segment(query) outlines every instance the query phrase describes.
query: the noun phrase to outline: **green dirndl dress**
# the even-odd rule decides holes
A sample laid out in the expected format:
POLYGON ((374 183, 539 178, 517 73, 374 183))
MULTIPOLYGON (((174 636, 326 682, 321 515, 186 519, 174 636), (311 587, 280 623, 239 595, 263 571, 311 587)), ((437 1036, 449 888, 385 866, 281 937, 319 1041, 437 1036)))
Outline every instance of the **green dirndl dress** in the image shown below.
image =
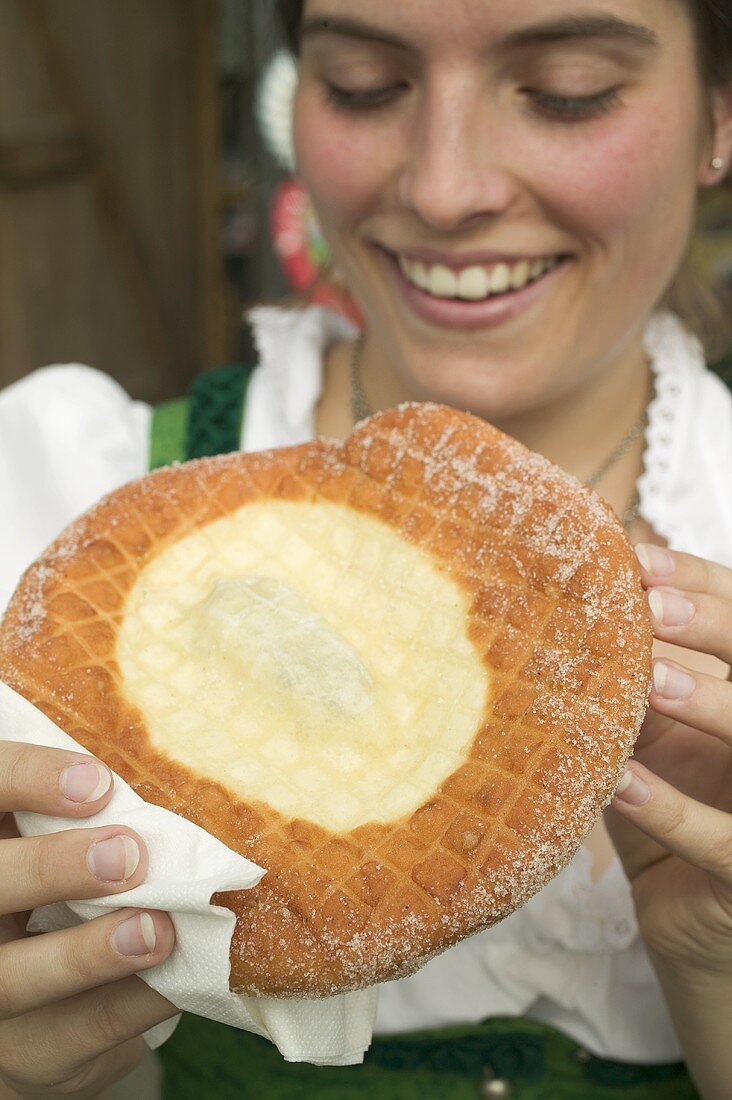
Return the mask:
MULTIPOLYGON (((597 1058, 552 1027, 524 1018, 491 1018, 479 1024, 376 1037, 361 1066, 323 1067, 285 1061, 273 1045, 261 1037, 186 1013, 173 1036, 159 1051, 163 1067, 164 1100, 351 1100, 474 1100, 482 1097, 497 1100, 701 1100, 682 1062, 656 1065, 629 1064, 597 1058)), ((153 469, 175 461, 238 450, 250 368, 229 364, 198 378, 189 397, 167 402, 154 409, 149 468, 153 469)))

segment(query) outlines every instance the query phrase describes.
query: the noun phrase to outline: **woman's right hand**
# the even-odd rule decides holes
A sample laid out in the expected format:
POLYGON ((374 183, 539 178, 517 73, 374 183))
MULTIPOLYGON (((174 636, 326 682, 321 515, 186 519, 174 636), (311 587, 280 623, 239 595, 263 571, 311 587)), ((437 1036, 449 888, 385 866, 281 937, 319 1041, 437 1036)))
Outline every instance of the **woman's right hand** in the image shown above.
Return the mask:
POLYGON ((32 838, 20 838, 11 812, 23 810, 75 819, 91 817, 108 802, 112 789, 112 773, 91 756, 11 742, 0 742, 0 1078, 12 1092, 0 1088, 0 1095, 91 1097, 135 1068, 144 1050, 143 1031, 177 1013, 177 1008, 134 975, 161 963, 173 949, 174 925, 165 912, 124 909, 64 930, 32 936, 24 932, 29 909, 52 902, 94 898, 130 889, 145 880, 148 853, 136 832, 123 826, 74 829, 32 838))

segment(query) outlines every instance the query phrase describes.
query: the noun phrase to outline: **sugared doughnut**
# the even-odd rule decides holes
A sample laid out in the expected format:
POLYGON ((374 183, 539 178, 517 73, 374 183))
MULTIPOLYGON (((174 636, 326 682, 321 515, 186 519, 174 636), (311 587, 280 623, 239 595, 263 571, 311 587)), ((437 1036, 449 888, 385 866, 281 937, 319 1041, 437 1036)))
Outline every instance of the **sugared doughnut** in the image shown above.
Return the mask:
POLYGON ((633 551, 610 508, 573 478, 474 416, 436 405, 405 405, 362 422, 345 442, 324 440, 258 454, 234 453, 161 469, 116 491, 71 525, 23 577, 0 627, 0 677, 121 775, 141 796, 190 819, 269 871, 255 889, 215 896, 238 916, 231 949, 231 989, 251 994, 320 997, 409 974, 437 952, 510 914, 567 863, 611 797, 643 719, 649 685, 651 632, 633 551))

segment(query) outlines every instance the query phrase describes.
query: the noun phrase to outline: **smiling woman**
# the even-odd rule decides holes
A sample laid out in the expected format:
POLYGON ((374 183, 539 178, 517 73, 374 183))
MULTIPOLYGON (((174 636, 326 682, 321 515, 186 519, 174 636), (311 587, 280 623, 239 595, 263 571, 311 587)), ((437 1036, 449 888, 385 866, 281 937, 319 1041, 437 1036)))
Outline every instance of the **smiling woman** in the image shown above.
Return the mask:
MULTIPOLYGON (((732 659, 732 397, 706 365, 692 316, 675 307, 700 191, 719 183, 732 160, 732 20, 722 0, 461 0, 291 0, 279 4, 299 71, 292 124, 297 164, 339 271, 365 320, 361 331, 326 308, 262 308, 250 314, 261 359, 251 378, 244 411, 240 373, 198 380, 196 396, 212 394, 238 427, 228 449, 264 450, 348 437, 360 417, 408 401, 433 401, 479 415, 599 491, 619 517, 636 549, 647 604, 638 626, 653 622, 655 660, 647 713, 627 771, 603 817, 560 873, 506 920, 456 945, 409 976, 381 986, 374 1044, 363 1065, 286 1065, 261 1038, 188 1017, 163 1049, 168 1095, 306 1098, 514 1096, 514 1100, 728 1100, 732 1093, 729 1003, 732 973, 732 686, 726 678, 732 659)), ((15 835, 7 814, 0 844, 0 889, 10 940, 0 945, 0 1075, 18 1095, 94 1094, 138 1063, 144 1029, 172 1015, 173 1007, 131 976, 161 961, 173 947, 173 928, 163 913, 111 915, 77 929, 26 938, 12 916, 33 904, 126 889, 147 873, 143 838, 100 833, 92 852, 74 829, 47 839, 41 854, 15 835)), ((223 724, 243 723, 242 668, 256 665, 264 683, 322 717, 334 695, 362 712, 352 731, 395 774, 410 770, 410 718, 430 689, 417 674, 396 698, 401 720, 370 727, 376 678, 345 621, 340 642, 301 588, 315 576, 327 591, 339 591, 315 553, 306 570, 289 527, 282 559, 264 578, 193 593, 186 691, 206 681, 208 658, 223 634, 233 640, 223 724), (293 617, 302 624, 302 646, 286 630, 293 617), (313 643, 329 667, 319 676, 313 643), (249 614, 244 633, 232 609, 249 614)), ((61 526, 148 467, 151 412, 88 367, 45 369, 0 395, 0 499, 16 502, 0 543, 0 582, 7 591, 61 526)), ((110 791, 108 770, 64 754, 0 745, 0 807, 79 817, 95 813, 110 791)), ((441 663, 462 666, 436 595, 419 603, 441 663)), ((328 782, 322 781, 306 813, 347 828, 347 790, 337 820, 328 782)), ((326 753, 351 766, 339 719, 322 721, 326 753)), ((194 723, 187 750, 214 768, 219 745, 194 723)), ((135 689, 166 699, 154 661, 135 689)), ((264 744, 274 757, 292 750, 286 722, 264 744)), ((507 752, 523 764, 530 747, 511 726, 507 752)), ((121 595, 113 583, 86 597, 116 609, 121 595)), ((534 651, 531 657, 556 715, 556 692, 534 651)), ((133 666, 139 655, 134 632, 115 656, 133 666)), ((447 449, 441 436, 428 455, 438 469, 447 449)), ((260 531, 262 559, 274 560, 266 525, 260 531)), ((251 792, 257 773, 248 765, 238 779, 251 792)), ((267 691, 255 700, 264 724, 269 716, 267 691)))
MULTIPOLYGON (((647 380, 640 343, 643 321, 663 296, 687 248, 699 169, 707 170, 704 101, 695 68, 689 21, 681 5, 640 5, 655 18, 644 23, 617 15, 521 20, 479 5, 430 15, 411 36, 409 4, 380 23, 372 6, 367 23, 344 5, 307 4, 300 39, 300 75, 295 118, 296 159, 339 268, 367 316, 369 333, 360 362, 363 387, 375 408, 414 396, 465 404, 532 444, 521 423, 540 402, 556 406, 594 381, 603 385, 611 402, 627 407, 629 387, 637 410, 645 401, 647 380), (540 338, 549 310, 553 317, 551 347, 540 338)), ((594 439, 598 459, 610 441, 607 429, 594 439)), ((569 467, 578 463, 566 450, 551 456, 569 467)), ((618 5, 629 16, 639 5, 618 5)))
MULTIPOLYGON (((516 46, 593 38, 596 44, 618 45, 659 48, 659 38, 650 28, 612 14, 583 13, 554 19, 540 27, 516 33, 509 38, 516 46)), ((711 355, 716 358, 726 353, 729 340, 730 325, 713 293, 686 259, 672 280, 662 303, 678 313, 699 333, 711 355)), ((727 16, 715 2, 688 5, 693 20, 697 62, 707 88, 723 84, 731 66, 727 16)), ((345 19, 339 14, 311 18, 301 27, 302 3, 285 1, 279 5, 281 21, 291 50, 296 54, 305 35, 315 33, 335 33, 339 28, 345 34, 361 40, 369 40, 369 27, 360 20, 345 19)), ((557 117, 568 119, 584 119, 612 108, 617 103, 618 90, 611 87, 594 95, 570 96, 533 92, 535 102, 557 117)), ((386 103, 397 89, 393 87, 347 90, 330 84, 327 90, 334 103, 349 109, 374 107, 386 103)), ((372 30, 372 40, 388 45, 390 37, 372 30)))
MULTIPOLYGON (((732 460, 732 414, 728 397, 707 373, 677 318, 713 347, 718 316, 692 281, 686 261, 699 191, 721 180, 732 152, 732 27, 729 14, 713 0, 609 0, 601 6, 544 0, 523 4, 356 3, 311 0, 278 5, 300 73, 293 120, 297 163, 338 269, 366 317, 360 340, 328 340, 324 346, 324 383, 314 410, 314 428, 330 435, 347 432, 353 414, 415 398, 436 400, 475 411, 594 485, 623 518, 634 541, 686 551, 732 566, 732 516, 722 498, 726 464, 732 460), (712 469, 700 470, 691 436, 709 433, 714 403, 723 410, 712 469), (688 464, 696 480, 720 486, 698 510, 682 483, 661 473, 688 464), (691 423, 682 419, 682 403, 697 410, 691 423)), ((701 874, 708 891, 718 889, 699 869, 699 854, 684 863, 665 828, 650 826, 650 812, 618 799, 607 821, 620 861, 601 827, 585 846, 592 884, 586 903, 565 900, 583 890, 581 873, 530 905, 512 931, 485 933, 472 948, 486 979, 477 983, 460 968, 460 953, 383 992, 377 1026, 389 1031, 521 1014, 553 1024, 600 1055, 640 1064, 686 1056, 704 1097, 720 1098, 732 1089, 732 1073, 713 1006, 721 988, 708 990, 702 1009, 668 966, 689 926, 709 921, 709 908, 694 906, 684 883, 701 874), (603 904, 615 910, 619 925, 637 929, 621 950, 590 931, 603 904), (658 952, 659 903, 650 905, 651 884, 661 882, 677 913, 676 931, 658 952), (510 977, 509 952, 537 975, 530 988, 510 977), (633 889, 634 906, 616 908, 625 884, 611 875, 621 864, 633 889), (567 930, 551 932, 553 905, 572 913, 567 930), (601 970, 583 969, 578 954, 590 942, 601 970), (700 1043, 694 1013, 705 1017, 710 1046, 700 1043), (635 986, 636 1022, 626 1000, 631 972, 635 986), (649 871, 661 850, 666 879, 649 871), (602 1011, 590 989, 604 988, 602 1011), (562 976, 579 975, 571 990, 562 976)), ((684 725, 662 725, 658 713, 650 715, 636 757, 665 776, 644 781, 659 804, 678 786, 676 812, 688 812, 689 797, 718 808, 713 831, 719 841, 730 834, 729 808, 709 779, 720 763, 730 776, 729 732, 722 747, 708 743, 713 721, 708 714, 693 736, 709 750, 705 774, 692 782, 682 766, 684 725)), ((677 660, 657 663, 652 707, 668 717, 668 669, 699 668, 719 707, 729 702, 718 679, 726 647, 666 635, 657 617, 658 653, 677 660)), ((730 982, 730 928, 715 959, 730 982)), ((648 587, 660 584, 659 574, 646 570, 648 587)), ((626 789, 636 804, 637 776, 626 789)), ((723 592, 730 574, 719 567, 723 592)))

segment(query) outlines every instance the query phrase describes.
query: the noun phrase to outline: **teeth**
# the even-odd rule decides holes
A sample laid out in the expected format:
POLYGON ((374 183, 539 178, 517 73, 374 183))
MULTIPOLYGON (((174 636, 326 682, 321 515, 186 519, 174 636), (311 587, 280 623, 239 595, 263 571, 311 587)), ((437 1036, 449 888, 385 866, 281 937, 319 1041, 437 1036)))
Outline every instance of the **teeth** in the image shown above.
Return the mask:
POLYGON ((429 278, 428 289, 431 294, 440 297, 454 298, 457 294, 457 278, 454 272, 445 266, 439 265, 433 265, 429 270, 429 278))
POLYGON ((515 289, 520 289, 527 283, 529 276, 529 262, 525 260, 514 265, 511 280, 511 286, 515 289))
POLYGON ((456 271, 442 264, 429 265, 400 255, 398 261, 401 269, 406 278, 416 286, 436 297, 477 301, 495 294, 503 293, 509 289, 518 289, 555 267, 558 261, 555 257, 534 260, 522 259, 511 266, 501 261, 490 268, 474 265, 456 271))
POLYGON ((418 261, 414 263, 411 275, 413 280, 420 289, 428 289, 430 280, 427 268, 422 262, 418 261))
POLYGON ((498 263, 492 270, 490 283, 492 293, 500 293, 506 291, 509 287, 511 283, 511 274, 508 266, 504 263, 498 263))
POLYGON ((488 275, 482 267, 472 266, 463 269, 460 273, 458 279, 458 297, 470 300, 480 300, 488 295, 490 288, 488 275))

